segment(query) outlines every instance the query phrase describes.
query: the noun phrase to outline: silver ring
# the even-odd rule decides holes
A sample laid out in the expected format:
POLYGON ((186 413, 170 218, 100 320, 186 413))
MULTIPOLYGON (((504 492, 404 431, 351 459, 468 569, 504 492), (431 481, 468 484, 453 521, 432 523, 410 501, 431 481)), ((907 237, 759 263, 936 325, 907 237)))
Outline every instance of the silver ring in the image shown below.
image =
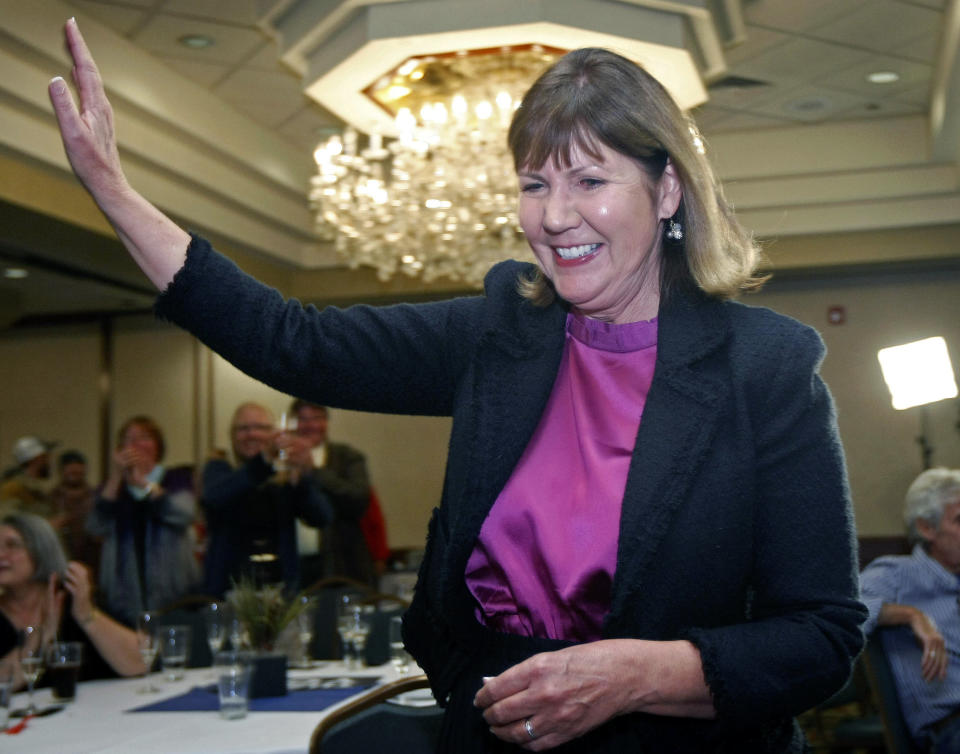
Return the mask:
POLYGON ((535 740, 537 736, 534 730, 533 724, 529 718, 528 718, 523 721, 523 726, 527 734, 531 740, 535 740))

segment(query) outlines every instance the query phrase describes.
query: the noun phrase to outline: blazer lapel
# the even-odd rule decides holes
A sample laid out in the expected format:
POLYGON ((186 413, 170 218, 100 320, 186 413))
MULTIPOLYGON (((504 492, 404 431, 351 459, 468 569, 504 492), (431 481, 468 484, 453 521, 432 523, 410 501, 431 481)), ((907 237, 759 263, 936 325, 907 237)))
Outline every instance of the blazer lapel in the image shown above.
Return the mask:
POLYGON ((716 435, 719 414, 729 397, 729 386, 716 364, 726 362, 711 358, 728 337, 728 323, 722 306, 695 294, 676 293, 660 310, 657 363, 651 388, 646 402, 628 475, 622 508, 618 554, 611 609, 605 626, 615 625, 627 606, 642 595, 658 551, 670 526, 674 512, 687 496, 687 491, 716 435))

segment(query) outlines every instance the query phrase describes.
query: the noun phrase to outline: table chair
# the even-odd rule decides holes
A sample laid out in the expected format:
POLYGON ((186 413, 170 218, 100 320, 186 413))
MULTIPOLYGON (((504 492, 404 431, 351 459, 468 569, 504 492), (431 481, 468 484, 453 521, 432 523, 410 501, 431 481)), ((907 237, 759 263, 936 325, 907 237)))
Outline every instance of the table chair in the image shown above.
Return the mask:
POLYGON ((867 678, 879 705, 887 748, 889 754, 921 754, 921 751, 914 742, 902 714, 894 677, 888 660, 883 642, 884 634, 889 631, 903 630, 898 627, 877 629, 868 639, 866 648, 862 657, 867 678))
POLYGON ((438 740, 443 712, 436 704, 428 706, 408 706, 390 701, 399 695, 417 689, 430 688, 425 674, 399 679, 373 689, 357 697, 323 719, 311 735, 309 754, 379 754, 386 750, 408 754, 433 754, 438 740))

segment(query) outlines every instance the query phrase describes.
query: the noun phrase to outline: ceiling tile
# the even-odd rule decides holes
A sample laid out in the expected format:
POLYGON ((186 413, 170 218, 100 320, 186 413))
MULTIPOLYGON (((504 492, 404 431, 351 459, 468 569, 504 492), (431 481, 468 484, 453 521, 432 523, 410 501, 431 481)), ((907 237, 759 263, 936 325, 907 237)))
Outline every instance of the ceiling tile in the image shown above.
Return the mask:
POLYGON ((122 36, 126 36, 133 30, 138 27, 148 15, 143 9, 120 7, 111 4, 90 0, 73 0, 69 3, 76 8, 79 13, 88 15, 104 24, 122 36))
POLYGON ((788 40, 788 36, 780 32, 770 30, 757 26, 746 26, 746 40, 739 44, 724 51, 725 61, 731 66, 752 58, 772 47, 788 40))
POLYGON ((776 46, 757 56, 740 64, 735 68, 743 75, 777 83, 801 83, 829 73, 855 65, 865 59, 869 54, 836 44, 800 37, 776 46))
POLYGON ((743 11, 745 23, 795 33, 813 28, 857 10, 872 0, 743 0, 743 11))
POLYGON ((247 26, 255 25, 259 19, 256 0, 166 0, 162 7, 163 13, 174 13, 199 18, 205 18, 247 26))
POLYGON ((885 53, 891 52, 924 34, 934 38, 938 35, 942 15, 935 10, 895 0, 872 0, 869 4, 833 22, 810 29, 811 33, 819 38, 885 53))
MULTIPOLYGON (((721 122, 717 128, 712 130, 712 133, 719 133, 766 128, 780 127, 793 124, 791 120, 784 118, 746 113, 735 113, 728 119, 721 122)), ((707 131, 708 138, 711 131, 707 131)), ((709 148, 709 137, 708 139, 708 150, 709 148)))
POLYGON ((238 69, 215 87, 214 91, 221 97, 260 122, 274 127, 285 121, 295 113, 300 110, 307 99, 296 77, 291 74, 244 69, 238 69))
POLYGON ((207 87, 212 87, 230 74, 233 68, 229 65, 212 62, 187 60, 176 58, 162 57, 164 63, 179 73, 195 82, 207 87))
POLYGON ((134 36, 134 41, 155 54, 183 59, 234 64, 241 63, 257 51, 267 38, 256 28, 243 28, 225 24, 187 19, 177 16, 159 15, 152 20, 134 36), (209 48, 195 49, 188 48, 178 42, 182 36, 194 34, 210 36, 215 42, 209 48))
POLYGON ((940 34, 934 34, 924 33, 917 37, 912 39, 903 45, 896 48, 893 52, 898 56, 933 65, 936 61, 939 50, 940 40, 940 34))
POLYGON ((307 154, 311 154, 318 144, 334 133, 340 132, 344 124, 332 114, 313 101, 308 101, 301 109, 288 119, 277 129, 279 134, 303 150, 307 154))
POLYGON ((932 73, 932 68, 924 64, 907 61, 889 56, 872 55, 860 63, 813 80, 813 83, 823 84, 836 89, 856 93, 873 100, 880 100, 893 97, 898 92, 924 85, 928 86, 932 73), (900 75, 899 81, 888 84, 876 84, 869 82, 866 78, 868 74, 882 71, 891 71, 900 75))
POLYGON ((849 93, 818 86, 805 85, 782 92, 778 98, 750 107, 749 113, 794 120, 800 122, 819 122, 829 119, 834 119, 838 116, 856 108, 865 108, 867 103, 866 99, 849 93))

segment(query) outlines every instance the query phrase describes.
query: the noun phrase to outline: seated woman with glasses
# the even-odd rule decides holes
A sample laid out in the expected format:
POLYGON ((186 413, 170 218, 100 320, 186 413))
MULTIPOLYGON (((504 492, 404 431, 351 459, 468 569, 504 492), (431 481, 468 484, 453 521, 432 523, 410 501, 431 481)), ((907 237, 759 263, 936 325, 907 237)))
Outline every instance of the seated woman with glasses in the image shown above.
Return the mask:
MULTIPOLYGON (((86 566, 76 561, 68 562, 54 530, 46 520, 34 514, 18 513, 0 518, 0 658, 16 655, 27 628, 32 627, 33 640, 45 644, 56 639, 84 643, 84 656, 80 679, 143 674, 146 670, 141 659, 135 632, 121 625, 96 608, 92 600, 90 579, 86 566)), ((19 686, 23 680, 16 662, 19 686)))

